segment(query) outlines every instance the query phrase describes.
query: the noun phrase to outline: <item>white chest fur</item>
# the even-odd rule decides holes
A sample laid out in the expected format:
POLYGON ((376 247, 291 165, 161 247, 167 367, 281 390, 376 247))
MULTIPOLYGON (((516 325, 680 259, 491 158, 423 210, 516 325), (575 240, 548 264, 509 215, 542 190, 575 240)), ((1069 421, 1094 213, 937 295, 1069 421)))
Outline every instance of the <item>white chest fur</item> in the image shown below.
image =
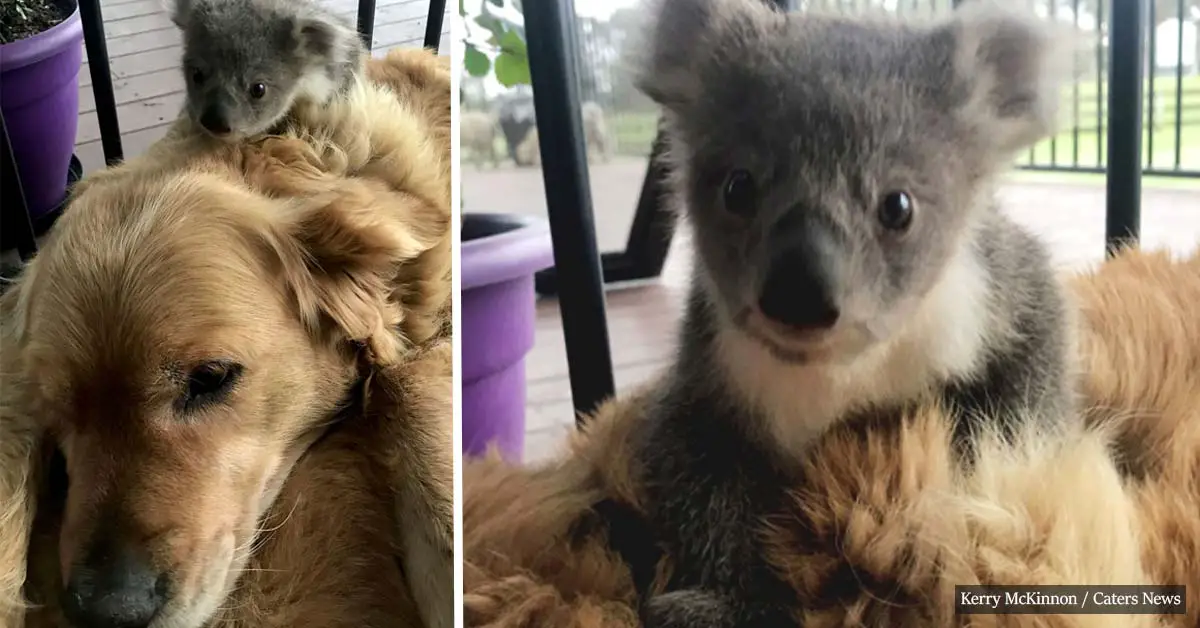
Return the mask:
POLYGON ((323 104, 330 99, 338 88, 326 71, 314 71, 305 74, 297 84, 296 100, 306 100, 318 104, 323 104))
POLYGON ((964 248, 912 316, 893 338, 869 349, 850 362, 786 363, 776 358, 761 343, 737 329, 725 328, 718 338, 719 366, 734 389, 764 417, 769 435, 786 452, 801 453, 813 439, 845 413, 876 404, 909 400, 924 394, 949 377, 974 372, 985 357, 989 337, 1004 333, 994 322, 989 310, 989 279, 970 247, 964 248))

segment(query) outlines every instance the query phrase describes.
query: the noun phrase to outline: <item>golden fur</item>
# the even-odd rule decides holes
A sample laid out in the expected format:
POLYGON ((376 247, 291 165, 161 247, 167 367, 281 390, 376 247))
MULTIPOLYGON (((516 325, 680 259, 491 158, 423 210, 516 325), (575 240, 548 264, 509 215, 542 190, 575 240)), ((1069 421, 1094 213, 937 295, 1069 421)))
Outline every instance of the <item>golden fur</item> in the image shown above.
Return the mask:
MULTIPOLYGON (((1200 389, 1200 251, 1185 260, 1135 250, 1071 281, 1081 305, 1081 348, 1091 429, 1059 446, 1028 433, 1015 450, 994 444, 983 448, 974 474, 964 475, 953 464, 946 418, 936 407, 919 408, 899 423, 835 426, 806 458, 807 483, 792 489, 791 507, 764 520, 761 531, 769 559, 803 602, 795 615, 807 626, 931 626, 962 625, 983 626, 1196 626, 1200 621, 1200 389), (953 585, 975 583, 1014 584, 1186 584, 1187 616, 1025 615, 956 617, 953 613, 953 585), (1111 450, 1135 479, 1123 478, 1111 450)), ((638 625, 629 567, 607 548, 606 532, 595 525, 591 504, 610 498, 639 510, 637 472, 628 453, 628 436, 639 421, 640 393, 605 405, 559 459, 535 468, 519 468, 491 459, 467 462, 464 471, 464 604, 468 626, 507 627, 545 625, 582 628, 638 625)), ((660 588, 670 565, 664 558, 655 585, 660 588)))
POLYGON ((56 593, 91 545, 112 540, 135 548, 171 577, 173 594, 153 627, 197 626, 219 611, 219 626, 297 625, 359 626, 387 616, 389 625, 452 626, 452 487, 450 331, 450 66, 427 51, 396 51, 374 62, 347 98, 321 110, 299 111, 285 134, 232 146, 202 138, 182 122, 144 156, 84 179, 44 248, 1 302, 0 395, 0 625, 21 627, 26 595, 45 605, 28 612, 27 625, 59 625, 56 593), (183 417, 174 399, 192 366, 218 359, 240 363, 245 369, 227 400, 183 417), (44 489, 51 442, 61 448, 71 480, 64 504, 44 489), (332 418, 348 403, 349 415, 324 438, 332 418), (386 443, 364 452, 362 441, 386 443))

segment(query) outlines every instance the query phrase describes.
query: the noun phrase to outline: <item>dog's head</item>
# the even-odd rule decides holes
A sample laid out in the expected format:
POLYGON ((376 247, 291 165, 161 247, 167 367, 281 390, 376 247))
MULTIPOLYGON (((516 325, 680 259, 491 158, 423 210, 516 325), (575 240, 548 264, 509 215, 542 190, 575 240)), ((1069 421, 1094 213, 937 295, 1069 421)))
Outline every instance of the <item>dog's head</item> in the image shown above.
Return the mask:
POLYGON ((69 479, 59 550, 65 612, 81 625, 179 627, 202 626, 227 596, 252 548, 261 515, 270 505, 292 465, 355 390, 364 360, 398 359, 400 346, 388 337, 399 314, 386 283, 399 266, 434 242, 423 230, 379 218, 395 214, 368 196, 325 195, 302 201, 272 199, 255 193, 229 178, 195 171, 181 174, 115 176, 93 182, 80 193, 21 282, 12 324, 24 387, 22 405, 42 425, 64 455, 69 479))
POLYGON ((663 107, 677 199, 693 227, 701 274, 717 313, 783 355, 806 355, 838 347, 851 354, 896 332, 969 240, 995 174, 1009 165, 1017 151, 1044 136, 1054 125, 1061 84, 1070 77, 1074 42, 1037 18, 974 0, 938 22, 914 23, 893 19, 781 12, 752 0, 659 0, 640 63, 639 87, 663 107))

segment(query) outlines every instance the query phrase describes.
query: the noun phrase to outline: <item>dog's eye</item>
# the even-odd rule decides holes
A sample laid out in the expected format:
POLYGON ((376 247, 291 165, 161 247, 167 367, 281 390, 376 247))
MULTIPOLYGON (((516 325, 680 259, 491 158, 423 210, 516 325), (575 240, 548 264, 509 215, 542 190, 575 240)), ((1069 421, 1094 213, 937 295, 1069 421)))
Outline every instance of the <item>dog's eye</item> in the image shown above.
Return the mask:
POLYGON ((751 174, 744 170, 733 170, 727 179, 723 191, 723 200, 726 210, 737 215, 747 217, 753 215, 757 209, 758 199, 758 191, 754 180, 751 174))
POLYGON ((250 86, 249 93, 252 98, 256 99, 260 99, 265 96, 267 89, 266 84, 259 82, 261 83, 256 83, 250 86))
POLYGON ((190 77, 194 84, 199 85, 203 83, 206 77, 203 71, 199 69, 193 68, 190 72, 190 77))
POLYGON ((908 228, 912 221, 915 208, 912 198, 906 192, 898 191, 887 194, 883 199, 878 209, 878 219, 885 228, 895 231, 902 231, 908 228))
POLYGON ((224 361, 213 361, 196 366, 188 375, 186 391, 180 401, 183 411, 193 411, 224 400, 239 378, 243 369, 241 365, 224 361))

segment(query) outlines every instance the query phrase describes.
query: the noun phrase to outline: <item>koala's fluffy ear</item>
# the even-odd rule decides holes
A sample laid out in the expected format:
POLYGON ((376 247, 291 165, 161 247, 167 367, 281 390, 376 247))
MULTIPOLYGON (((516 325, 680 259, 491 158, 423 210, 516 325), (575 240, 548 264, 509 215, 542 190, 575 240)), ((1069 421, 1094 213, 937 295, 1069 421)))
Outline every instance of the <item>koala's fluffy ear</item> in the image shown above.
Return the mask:
POLYGON ((292 34, 293 44, 298 52, 316 57, 327 58, 331 56, 334 49, 343 42, 356 36, 353 31, 348 25, 336 23, 325 19, 317 19, 297 18, 294 23, 292 34))
POLYGON ((636 67, 635 85, 654 101, 668 109, 686 105, 702 95, 701 70, 724 47, 757 40, 760 31, 782 18, 779 14, 760 0, 655 0, 648 6, 652 17, 641 33, 632 64, 636 67))
POLYGON ((964 119, 1001 151, 1015 151, 1026 147, 1051 134, 1057 125, 1063 90, 1087 64, 1083 54, 1087 40, 1072 28, 1041 19, 1031 13, 1008 7, 991 0, 968 0, 934 33, 945 41, 953 41, 955 82, 968 87, 968 97, 963 111, 964 119))
POLYGON ((287 220, 281 233, 285 280, 295 295, 303 322, 314 334, 338 342, 353 342, 366 348, 369 361, 378 364, 393 364, 407 347, 398 330, 404 314, 397 300, 395 281, 403 266, 438 244, 448 221, 437 221, 438 212, 419 199, 391 192, 382 186, 358 181, 305 201, 287 220))
POLYGON ((179 28, 186 28, 193 8, 194 0, 163 0, 163 7, 168 13, 173 23, 179 28))

